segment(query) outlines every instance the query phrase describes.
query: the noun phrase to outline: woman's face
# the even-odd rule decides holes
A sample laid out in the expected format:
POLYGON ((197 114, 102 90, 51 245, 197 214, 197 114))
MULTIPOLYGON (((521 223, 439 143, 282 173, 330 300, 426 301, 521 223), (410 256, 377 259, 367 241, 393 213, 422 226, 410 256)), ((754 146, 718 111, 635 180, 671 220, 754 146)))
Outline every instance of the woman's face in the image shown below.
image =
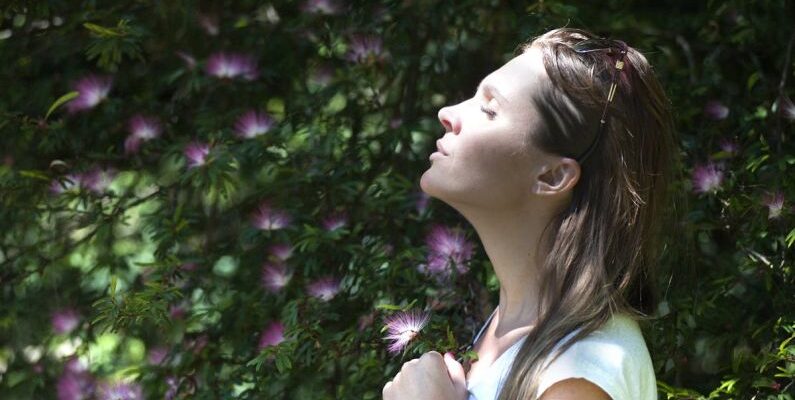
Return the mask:
POLYGON ((467 204, 490 208, 510 206, 527 200, 541 161, 546 161, 549 156, 532 146, 529 137, 540 122, 532 104, 531 95, 543 80, 548 79, 543 67, 540 51, 536 48, 530 48, 484 78, 474 96, 460 103, 442 108, 438 113, 438 117, 445 130, 445 135, 436 142, 445 154, 437 152, 431 155, 431 166, 421 177, 420 185, 423 191, 450 204, 467 204))

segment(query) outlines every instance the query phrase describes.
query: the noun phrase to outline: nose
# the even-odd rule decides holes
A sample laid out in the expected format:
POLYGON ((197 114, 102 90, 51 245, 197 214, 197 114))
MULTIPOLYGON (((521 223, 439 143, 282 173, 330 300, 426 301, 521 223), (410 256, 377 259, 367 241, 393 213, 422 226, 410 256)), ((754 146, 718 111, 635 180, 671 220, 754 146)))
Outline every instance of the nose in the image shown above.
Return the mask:
POLYGON ((454 112, 453 108, 449 106, 440 109, 438 113, 438 118, 440 122, 443 126, 446 132, 451 132, 455 134, 459 134, 461 127, 461 122, 457 115, 454 112))

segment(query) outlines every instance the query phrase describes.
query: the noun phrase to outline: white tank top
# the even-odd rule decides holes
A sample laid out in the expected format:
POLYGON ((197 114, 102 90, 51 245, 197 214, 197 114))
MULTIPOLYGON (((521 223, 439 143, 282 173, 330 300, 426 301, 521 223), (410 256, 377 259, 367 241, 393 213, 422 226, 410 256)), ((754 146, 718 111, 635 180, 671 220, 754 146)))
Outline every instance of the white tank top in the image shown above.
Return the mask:
MULTIPOLYGON (((637 322, 626 314, 616 314, 602 327, 576 342, 563 353, 540 374, 539 396, 554 383, 570 378, 584 378, 600 387, 614 400, 657 400, 656 377, 648 350, 637 322)), ((525 335, 499 356, 487 370, 481 369, 475 378, 467 381, 468 400, 495 400, 509 371, 516 354, 527 336, 525 335)), ((487 327, 497 310, 496 308, 473 339, 472 347, 487 327)), ((570 339, 579 330, 575 330, 563 338, 555 347, 552 352, 570 339)))

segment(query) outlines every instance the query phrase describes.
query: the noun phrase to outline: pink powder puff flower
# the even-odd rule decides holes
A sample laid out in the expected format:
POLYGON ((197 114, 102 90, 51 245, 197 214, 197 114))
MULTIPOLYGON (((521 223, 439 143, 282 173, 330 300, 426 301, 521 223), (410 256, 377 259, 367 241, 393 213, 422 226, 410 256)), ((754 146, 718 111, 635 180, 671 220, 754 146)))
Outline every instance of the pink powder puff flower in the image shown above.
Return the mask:
POLYGON ((51 316, 51 322, 53 330, 58 334, 67 334, 73 331, 78 325, 80 321, 80 315, 73 309, 67 308, 55 311, 51 316))
POLYGON ((76 358, 72 358, 65 364, 63 372, 56 383, 56 392, 58 400, 79 400, 93 398, 96 387, 94 379, 92 375, 88 373, 86 367, 76 358))
POLYGON ((258 345, 258 350, 262 351, 261 350, 267 347, 277 345, 285 340, 284 333, 284 326, 282 322, 278 321, 274 321, 269 323, 261 333, 258 345))
POLYGON ((288 284, 291 278, 291 275, 286 266, 281 263, 266 263, 262 266, 261 285, 267 290, 272 293, 277 293, 288 284))
POLYGON ((387 317, 385 321, 388 334, 384 339, 393 341, 388 345, 388 351, 393 355, 400 353, 420 332, 426 326, 430 319, 430 313, 414 310, 406 312, 400 311, 387 317))
POLYGON ((274 123, 273 119, 266 113, 250 110, 239 117, 235 125, 236 135, 241 138, 252 138, 266 133, 271 129, 274 123))
POLYGON ((333 231, 341 228, 347 225, 347 214, 344 212, 334 212, 329 215, 323 219, 322 224, 324 228, 328 231, 333 231))
POLYGON ((350 49, 347 55, 347 60, 358 63, 368 63, 374 61, 379 61, 384 59, 386 55, 383 49, 382 41, 380 37, 373 35, 367 35, 359 34, 352 37, 349 45, 350 49))
POLYGON ((128 126, 128 132, 132 135, 145 140, 150 140, 159 137, 161 132, 161 127, 157 118, 145 116, 141 114, 136 114, 129 119, 128 126))
POLYGON ((181 305, 171 305, 169 308, 169 316, 173 319, 182 319, 185 317, 186 311, 185 307, 181 305))
POLYGON ((216 15, 202 14, 198 14, 198 20, 199 24, 206 33, 211 36, 217 36, 219 33, 218 19, 216 15))
POLYGON ((96 167, 84 174, 81 180, 81 186, 86 188, 97 194, 102 194, 109 188, 116 173, 115 169, 111 168, 105 169, 101 169, 96 167))
POLYGON ((152 365, 158 365, 162 364, 164 360, 165 360, 169 353, 169 348, 162 346, 155 346, 150 349, 147 354, 147 361, 152 365))
POLYGON ((429 195, 423 191, 419 191, 414 194, 414 202, 415 208, 420 215, 425 213, 430 199, 429 195))
POLYGON ((73 89, 80 93, 77 97, 65 104, 67 109, 71 113, 89 110, 93 108, 106 98, 112 86, 112 79, 107 76, 102 76, 91 74, 80 79, 73 85, 73 89))
POLYGON ((278 243, 272 245, 267 249, 272 258, 274 258, 279 261, 285 261, 291 257, 293 251, 291 245, 284 243, 278 243))
POLYGON ((83 178, 82 174, 67 174, 61 181, 57 180, 53 180, 50 185, 49 189, 51 193, 56 194, 63 193, 70 190, 79 188, 82 183, 83 178))
POLYGON ((182 264, 181 264, 179 268, 181 271, 190 272, 197 271, 195 270, 199 267, 196 263, 192 262, 186 262, 182 264))
POLYGON ((327 64, 322 64, 312 68, 309 78, 309 81, 313 84, 324 87, 331 83, 334 77, 335 71, 333 67, 327 64))
POLYGON ((705 115, 711 119, 716 120, 721 120, 726 118, 729 114, 729 109, 724 104, 719 101, 715 100, 709 100, 705 105, 703 110, 705 115))
POLYGON ((200 353, 207 345, 209 341, 207 334, 202 334, 192 339, 187 342, 187 347, 195 354, 200 353))
POLYGON ((795 121, 795 105, 789 97, 785 94, 781 94, 774 103, 774 111, 779 113, 782 117, 790 121, 795 121))
POLYGON ((129 134, 124 143, 124 150, 126 154, 138 153, 141 143, 151 140, 160 136, 162 130, 159 121, 153 117, 147 117, 141 114, 136 114, 128 121, 128 130, 129 134))
POLYGON ((471 258, 473 251, 473 244, 467 240, 463 232, 459 229, 451 229, 437 224, 432 227, 425 240, 429 251, 427 259, 427 264, 420 265, 420 271, 429 274, 445 276, 449 276, 451 272, 450 265, 450 261, 457 270, 461 275, 469 270, 466 264, 471 258))
POLYGON ((185 64, 187 68, 192 70, 196 67, 197 63, 196 59, 190 54, 186 52, 180 51, 175 51, 175 53, 185 64))
POLYGON ((783 209, 784 199, 784 195, 781 191, 777 191, 774 193, 766 193, 763 197, 762 204, 768 207, 768 219, 775 219, 780 217, 783 209))
POLYGON ((358 320, 358 330, 361 331, 365 330, 373 324, 375 317, 375 312, 371 312, 360 316, 358 320))
POLYGON ((692 173, 692 184, 695 192, 702 193, 715 192, 719 190, 724 178, 724 174, 719 165, 711 162, 704 164, 695 166, 692 173))
POLYGON ((206 159, 210 152, 210 148, 207 144, 199 142, 190 142, 184 149, 183 153, 187 160, 187 166, 189 169, 199 167, 206 163, 206 159))
POLYGON ((98 392, 98 399, 103 400, 139 400, 144 398, 142 392, 142 387, 138 384, 134 382, 130 382, 116 381, 118 382, 106 383, 108 382, 100 384, 98 392))
POLYGON ((739 145, 733 140, 726 138, 721 139, 719 146, 722 151, 732 156, 738 154, 739 150, 739 145))
POLYGON ((240 77, 246 80, 253 80, 257 78, 258 72, 256 61, 253 56, 237 53, 216 52, 208 58, 206 66, 206 72, 210 75, 219 78, 227 78, 232 79, 240 77))
POLYGON ((322 277, 307 285, 307 292, 312 296, 324 301, 329 301, 340 291, 340 280, 330 276, 327 277, 322 277))
POLYGON ((274 230, 281 229, 289 225, 291 221, 291 216, 284 211, 273 209, 268 202, 262 202, 255 213, 253 214, 252 219, 254 226, 262 230, 274 230))
POLYGON ((340 7, 337 1, 331 0, 306 0, 301 7, 301 9, 304 13, 332 15, 340 13, 340 7))

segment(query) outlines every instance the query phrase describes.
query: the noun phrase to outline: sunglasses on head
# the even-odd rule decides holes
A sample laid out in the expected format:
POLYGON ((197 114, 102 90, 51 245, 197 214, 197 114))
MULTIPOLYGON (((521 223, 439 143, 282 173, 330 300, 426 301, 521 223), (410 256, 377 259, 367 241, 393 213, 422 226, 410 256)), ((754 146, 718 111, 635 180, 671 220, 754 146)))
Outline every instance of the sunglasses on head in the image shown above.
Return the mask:
POLYGON ((612 74, 612 78, 606 102, 600 118, 600 123, 595 138, 581 156, 575 158, 580 164, 591 154, 597 143, 599 138, 604 133, 606 122, 606 115, 608 107, 614 98, 617 87, 617 79, 618 75, 624 66, 624 59, 628 49, 626 43, 620 40, 616 40, 601 38, 595 38, 591 39, 583 40, 570 47, 576 52, 581 54, 599 51, 603 51, 612 56, 617 56, 612 74))

